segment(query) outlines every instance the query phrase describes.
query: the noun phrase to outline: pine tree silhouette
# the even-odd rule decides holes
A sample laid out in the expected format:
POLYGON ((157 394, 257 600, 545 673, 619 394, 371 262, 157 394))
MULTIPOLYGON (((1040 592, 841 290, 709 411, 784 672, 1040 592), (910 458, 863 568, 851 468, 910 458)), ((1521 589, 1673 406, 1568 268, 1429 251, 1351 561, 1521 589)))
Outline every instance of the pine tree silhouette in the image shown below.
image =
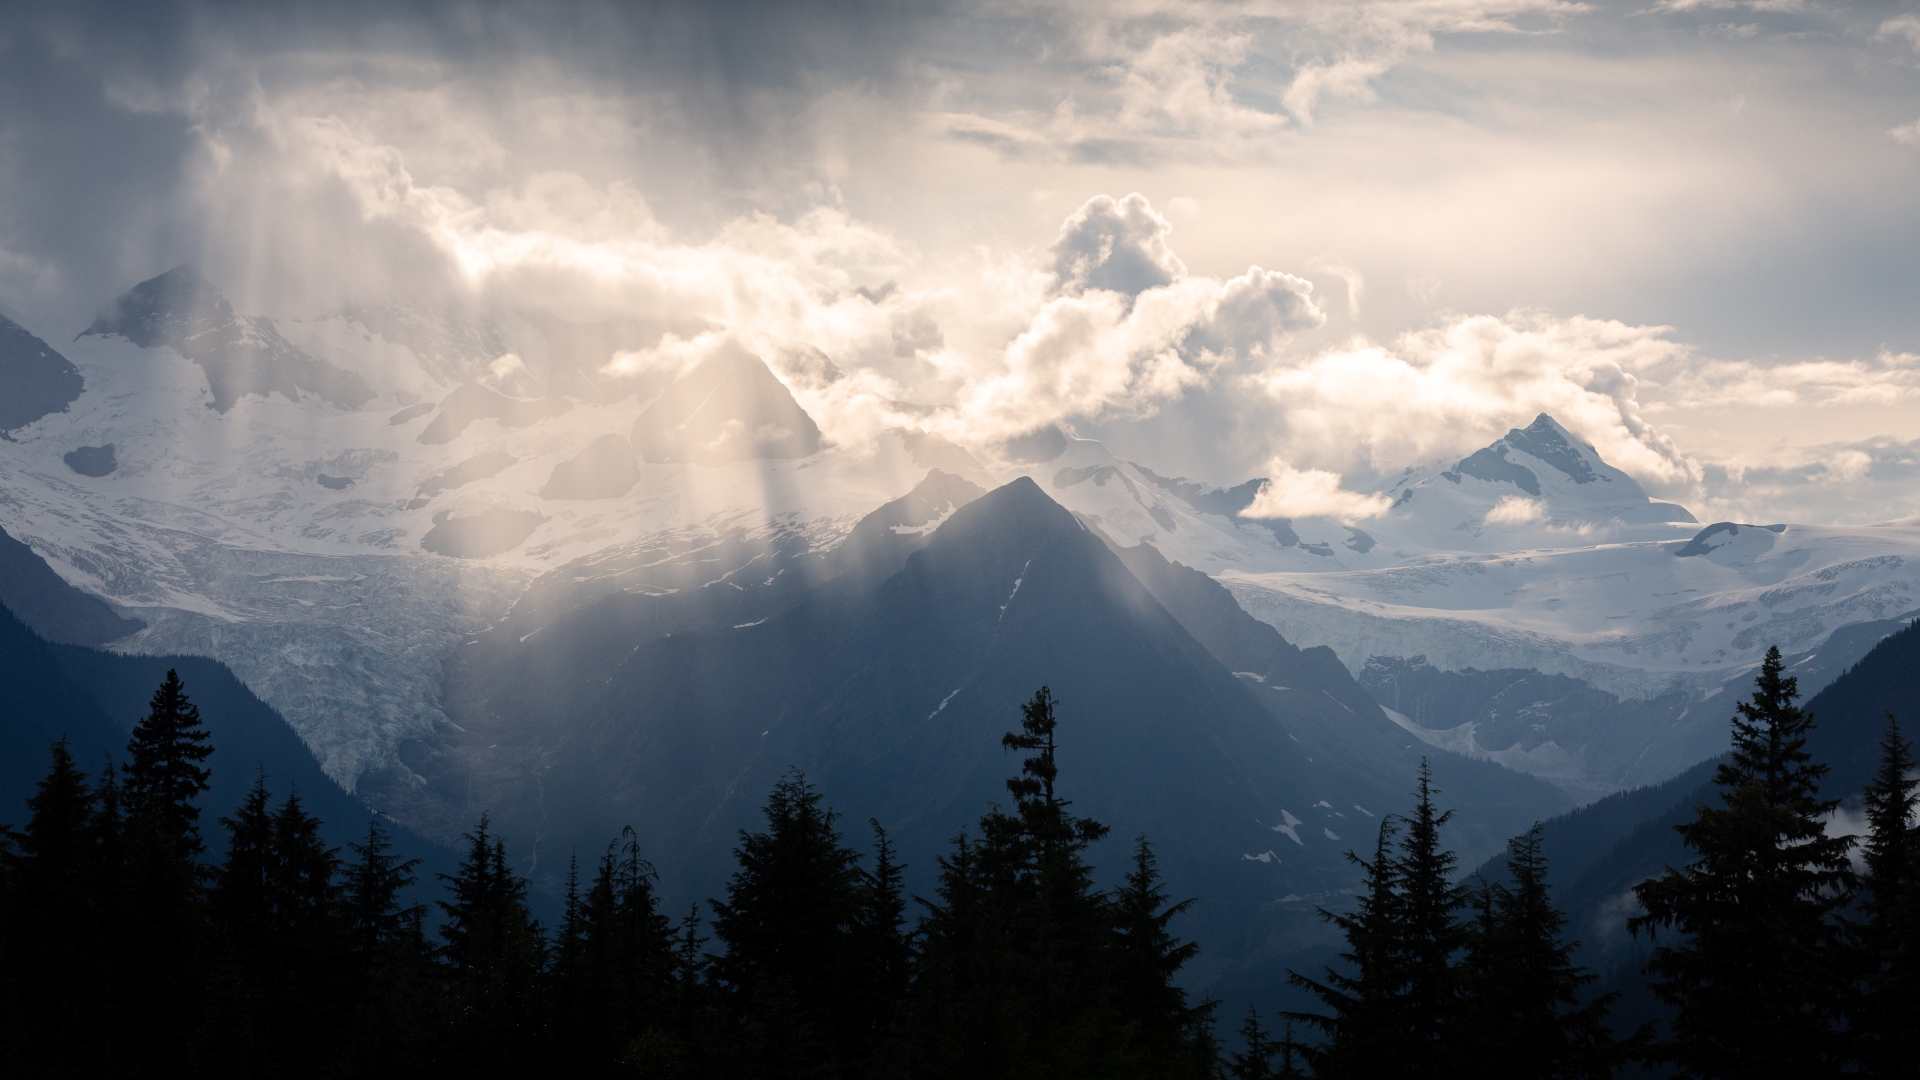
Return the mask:
POLYGON ((483 815, 474 832, 465 834, 468 852, 454 875, 440 875, 452 896, 439 904, 446 918, 440 929, 446 959, 451 968, 453 1023, 442 1045, 447 1068, 471 1074, 513 1075, 536 1069, 543 1040, 541 1001, 546 942, 527 905, 525 880, 514 874, 506 859, 504 842, 491 834, 488 816, 483 815))
POLYGON ((1826 766, 1812 763, 1804 747, 1812 719, 1792 703, 1798 695, 1795 678, 1783 676, 1779 650, 1772 647, 1765 657, 1751 700, 1737 705, 1731 760, 1718 768, 1715 779, 1723 806, 1697 806, 1695 820, 1676 829, 1698 858, 1634 889, 1647 914, 1629 920, 1631 931, 1670 932, 1675 941, 1657 946, 1647 968, 1655 994, 1675 1009, 1671 1039, 1656 1051, 1687 1076, 1819 1075, 1838 1068, 1846 1052, 1836 1025, 1848 996, 1850 979, 1833 914, 1846 903, 1853 880, 1847 861, 1853 838, 1827 836, 1823 820, 1838 803, 1817 794, 1826 766))
POLYGON ((1455 1075, 1538 1080, 1595 1080, 1611 1076, 1625 1053, 1604 1022, 1618 991, 1581 1003, 1582 990, 1596 979, 1570 959, 1578 943, 1560 940, 1566 917, 1551 903, 1539 824, 1509 843, 1508 874, 1513 884, 1484 885, 1473 897, 1478 916, 1468 928, 1466 953, 1461 961, 1464 1003, 1448 1042, 1455 1075))
POLYGON ((128 760, 117 785, 117 812, 125 814, 119 851, 124 866, 111 894, 115 963, 114 986, 127 1049, 138 1053, 149 1071, 178 1073, 188 1068, 190 1042, 201 1032, 207 957, 211 956, 204 899, 206 869, 198 861, 205 848, 198 827, 200 797, 209 787, 210 737, 175 671, 171 669, 151 700, 149 714, 136 724, 127 748, 128 760))
POLYGON ((1850 1027, 1854 1035, 1859 1063, 1869 1075, 1904 1076, 1920 1062, 1920 1020, 1915 1007, 1920 1000, 1920 826, 1914 820, 1920 794, 1911 742, 1902 736, 1896 719, 1890 714, 1880 744, 1880 763, 1863 796, 1870 830, 1863 851, 1866 872, 1861 881, 1861 905, 1867 920, 1859 929, 1865 990, 1850 1027))
POLYGON ((842 842, 833 812, 821 806, 822 796, 795 770, 776 784, 764 808, 766 832, 742 833, 734 854, 739 867, 728 883, 726 902, 712 901, 714 934, 727 948, 715 961, 714 974, 727 989, 736 1018, 743 1028, 746 1075, 768 1075, 786 1070, 846 1067, 860 1053, 862 1024, 852 1009, 852 931, 859 917, 858 854, 842 842))
POLYGON ((95 813, 97 800, 62 739, 50 746, 51 766, 26 804, 30 815, 25 828, 12 836, 18 850, 0 856, 5 865, 0 961, 15 997, 11 1017, 17 1027, 10 1046, 17 1069, 48 1076, 83 1076, 112 1069, 106 1048, 95 1035, 100 984, 109 972, 103 963, 95 813))

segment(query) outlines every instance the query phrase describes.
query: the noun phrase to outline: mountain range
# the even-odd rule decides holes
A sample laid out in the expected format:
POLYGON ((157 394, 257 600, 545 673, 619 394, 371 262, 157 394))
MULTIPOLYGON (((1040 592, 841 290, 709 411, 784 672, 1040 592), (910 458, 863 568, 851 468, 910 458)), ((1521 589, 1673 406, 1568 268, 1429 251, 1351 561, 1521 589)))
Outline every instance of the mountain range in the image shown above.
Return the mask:
POLYGON ((1848 528, 1701 521, 1647 491, 1546 414, 1464 458, 1411 469, 1381 492, 1392 509, 1368 521, 1250 518, 1262 478, 1219 487, 1157 472, 1057 427, 970 449, 912 427, 841 445, 813 418, 844 374, 813 352, 763 357, 726 342, 684 363, 624 363, 660 341, 660 327, 570 323, 550 315, 355 309, 308 321, 240 315, 214 285, 184 267, 135 286, 67 345, 0 319, 0 601, 43 645, 107 657, 194 656, 217 662, 293 735, 336 789, 445 844, 490 810, 521 869, 545 888, 624 823, 636 826, 676 903, 718 892, 731 841, 779 775, 801 769, 856 832, 870 816, 894 832, 922 889, 945 843, 996 798, 1012 765, 997 741, 1041 684, 1063 700, 1063 784, 1082 812, 1159 844, 1172 888, 1202 898, 1190 921, 1208 949, 1197 978, 1255 979, 1326 943, 1313 909, 1352 887, 1346 852, 1403 803, 1422 755, 1459 813, 1449 839, 1474 864, 1529 825, 1608 795, 1689 776, 1724 747, 1729 705, 1768 645, 1780 645, 1811 694, 1920 613, 1920 521, 1848 528))

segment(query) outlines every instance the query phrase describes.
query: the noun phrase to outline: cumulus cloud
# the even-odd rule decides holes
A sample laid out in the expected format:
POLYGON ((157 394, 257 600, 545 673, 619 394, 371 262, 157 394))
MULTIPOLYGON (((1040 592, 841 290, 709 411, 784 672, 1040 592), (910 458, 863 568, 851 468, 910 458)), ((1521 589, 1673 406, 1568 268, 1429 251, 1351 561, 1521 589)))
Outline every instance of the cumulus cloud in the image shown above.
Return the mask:
POLYGON ((1690 354, 1664 327, 1644 327, 1582 317, 1558 318, 1538 312, 1516 312, 1504 317, 1465 315, 1383 345, 1359 339, 1315 356, 1284 359, 1249 380, 1267 394, 1278 417, 1278 450, 1289 460, 1341 471, 1359 465, 1381 470, 1470 451, 1545 411, 1595 446, 1606 459, 1636 475, 1677 482, 1694 478, 1698 466, 1643 418, 1637 371, 1690 354))
POLYGON ((1920 119, 1911 123, 1894 127, 1888 130, 1888 135, 1896 142, 1910 146, 1920 146, 1920 119))
POLYGON ((1289 519, 1301 517, 1326 517, 1349 522, 1381 516, 1391 509, 1392 501, 1384 495, 1359 493, 1342 488, 1340 474, 1322 470, 1300 470, 1285 461, 1276 460, 1269 465, 1270 478, 1260 488, 1251 504, 1240 514, 1245 517, 1260 519, 1289 519))
POLYGON ((1173 226, 1153 209, 1145 197, 1135 192, 1118 201, 1104 194, 1090 200, 1064 222, 1059 236, 1050 249, 1057 291, 1074 295, 1089 289, 1103 289, 1134 296, 1147 289, 1169 285, 1186 275, 1186 268, 1173 253, 1168 242, 1173 226))

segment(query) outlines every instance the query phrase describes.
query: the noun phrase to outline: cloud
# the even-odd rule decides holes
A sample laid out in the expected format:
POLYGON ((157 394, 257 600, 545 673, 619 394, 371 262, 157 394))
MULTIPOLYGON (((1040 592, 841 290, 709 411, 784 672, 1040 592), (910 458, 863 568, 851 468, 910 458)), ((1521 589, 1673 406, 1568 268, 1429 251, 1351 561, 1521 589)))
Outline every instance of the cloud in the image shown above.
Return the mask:
POLYGON ((1544 502, 1519 496, 1505 496, 1483 516, 1486 524, 1525 524, 1542 520, 1547 516, 1544 502))
POLYGON ((1888 130, 1887 134, 1895 141, 1904 145, 1913 146, 1920 146, 1920 119, 1911 123, 1894 127, 1888 130))
POLYGON ((1186 275, 1186 269, 1167 244, 1173 226, 1153 209, 1145 197, 1135 192, 1118 201, 1104 195, 1091 199, 1067 219, 1050 251, 1057 291, 1074 295, 1089 289, 1103 289, 1134 296, 1147 289, 1169 285, 1186 275))
POLYGON ((1673 481, 1693 479, 1698 467, 1642 417, 1637 371, 1691 355, 1689 350, 1669 338, 1669 328, 1632 326, 1614 321, 1517 311, 1506 316, 1456 316, 1429 330, 1407 333, 1386 346, 1358 338, 1341 347, 1303 358, 1286 358, 1247 379, 1271 404, 1277 451, 1288 460, 1342 471, 1357 466, 1380 470, 1469 452, 1546 411, 1597 448, 1604 457, 1637 476, 1673 481))
POLYGON ((1653 358, 1639 367, 1637 373, 1651 384, 1657 400, 1647 411, 1735 407, 1759 409, 1829 408, 1860 405, 1891 406, 1920 399, 1920 354, 1882 352, 1871 360, 1814 360, 1766 364, 1743 360, 1705 360, 1681 352, 1653 358))
POLYGON ((1877 37, 1887 40, 1905 39, 1917 53, 1920 53, 1920 14, 1907 13, 1883 22, 1879 28, 1877 37))
POLYGON ((1391 509, 1392 500, 1383 495, 1358 493, 1341 488, 1341 477, 1336 473, 1320 470, 1300 470, 1277 458, 1269 467, 1270 477, 1240 516, 1258 519, 1288 519, 1306 517, 1329 517, 1345 522, 1363 520, 1383 515, 1391 509))

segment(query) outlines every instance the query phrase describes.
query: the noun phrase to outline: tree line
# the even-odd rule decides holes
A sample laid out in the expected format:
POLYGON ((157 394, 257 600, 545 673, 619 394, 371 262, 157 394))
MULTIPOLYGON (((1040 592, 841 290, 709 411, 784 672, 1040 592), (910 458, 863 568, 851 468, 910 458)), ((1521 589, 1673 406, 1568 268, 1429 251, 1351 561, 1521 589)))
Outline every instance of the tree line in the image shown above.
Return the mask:
POLYGON ((1424 765, 1411 814, 1383 820, 1372 860, 1350 856, 1363 873, 1363 890, 1352 913, 1321 912, 1345 937, 1344 967, 1290 980, 1322 1003, 1320 1012, 1290 1011, 1285 1018, 1315 1037, 1274 1039, 1253 1015, 1242 1029, 1252 1058, 1236 1077, 1605 1078, 1630 1061, 1698 1078, 1920 1075, 1920 842, 1913 749, 1890 714, 1880 745, 1880 766, 1864 792, 1865 838, 1828 829, 1839 800, 1818 794, 1827 769, 1805 750, 1812 723, 1776 649, 1768 650, 1750 700, 1736 705, 1731 753, 1714 777, 1721 805, 1700 805, 1678 830, 1693 860, 1636 885, 1629 931, 1649 934, 1654 948, 1642 974, 1671 1019, 1616 1037, 1606 1020, 1620 993, 1590 994, 1595 976, 1576 965, 1548 890, 1539 827, 1511 842, 1504 881, 1454 881, 1455 858, 1438 839, 1449 814, 1437 811, 1424 765))
POLYGON ((560 924, 544 929, 485 816, 474 828, 434 910, 409 902, 418 861, 400 859, 377 815, 345 854, 328 846, 295 792, 277 800, 261 779, 221 828, 225 858, 208 863, 197 799, 208 789, 208 732, 171 671, 117 766, 89 778, 61 743, 0 863, 0 1050, 9 1076, 342 1077, 372 1075, 482 1076, 561 1072, 590 1077, 955 1078, 1606 1077, 1628 1061, 1664 1062, 1688 1076, 1900 1074, 1914 1062, 1920 863, 1911 748, 1889 716, 1880 769, 1867 791, 1863 872, 1851 869, 1851 837, 1828 836, 1803 713, 1773 651, 1734 725, 1734 754, 1716 777, 1723 801, 1680 830, 1697 860, 1640 885, 1633 929, 1657 935, 1647 975, 1675 1019, 1619 1038, 1607 1024, 1617 994, 1594 996, 1551 898, 1539 827, 1511 842, 1504 880, 1460 882, 1424 763, 1410 813, 1384 818, 1371 859, 1349 853, 1363 880, 1352 912, 1320 911, 1346 939, 1340 967, 1291 978, 1322 1010, 1284 1012, 1279 1037, 1250 1009, 1229 1049, 1216 1034, 1217 1001, 1192 999, 1176 979, 1198 947, 1175 936, 1171 922, 1194 901, 1170 902, 1146 837, 1135 837, 1123 885, 1097 890, 1088 849, 1108 833, 1057 794, 1056 700, 1042 687, 1002 745, 1024 754, 1007 809, 992 807, 941 856, 933 898, 909 898, 888 833, 873 821, 870 852, 856 851, 816 789, 792 772, 769 793, 763 830, 741 832, 725 897, 670 914, 631 827, 567 878, 560 924))

